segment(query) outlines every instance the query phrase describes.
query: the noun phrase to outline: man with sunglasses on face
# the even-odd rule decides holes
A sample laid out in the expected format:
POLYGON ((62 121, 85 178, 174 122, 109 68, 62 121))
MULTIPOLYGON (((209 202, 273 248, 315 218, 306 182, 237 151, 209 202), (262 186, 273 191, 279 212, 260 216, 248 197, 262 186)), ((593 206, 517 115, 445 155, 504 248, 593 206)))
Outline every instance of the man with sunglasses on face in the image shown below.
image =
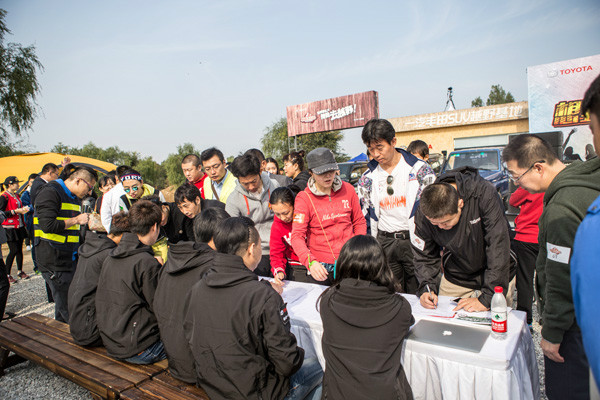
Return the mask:
POLYGON ((583 347, 581 331, 576 320, 571 285, 571 256, 576 232, 585 215, 588 208, 600 193, 600 159, 595 158, 585 162, 574 162, 567 166, 560 161, 548 143, 536 135, 523 134, 513 139, 505 148, 502 156, 514 183, 532 193, 544 192, 544 209, 539 221, 539 252, 536 264, 536 286, 539 294, 542 328, 540 345, 544 354, 546 393, 549 399, 589 399, 589 380, 588 363, 583 347))
POLYGON ((147 184, 144 184, 141 174, 135 170, 131 169, 124 172, 121 178, 124 193, 120 198, 120 211, 128 211, 135 202, 146 196, 150 196, 158 192, 159 198, 162 203, 166 201, 162 193, 161 193, 151 186, 147 184))
POLYGON ((93 188, 98 179, 97 172, 87 167, 76 167, 65 180, 59 179, 49 182, 41 188, 36 198, 34 217, 34 245, 36 249, 37 263, 44 279, 50 288, 55 304, 55 319, 67 323, 69 319, 67 303, 69 286, 73 278, 77 261, 77 253, 80 241, 80 227, 88 223, 89 214, 81 213, 81 199, 85 198, 93 188))
POLYGON ((410 234, 414 230, 413 217, 419 201, 420 194, 424 187, 435 180, 435 174, 429 165, 408 152, 396 148, 397 141, 394 128, 389 121, 382 119, 373 119, 364 126, 362 133, 362 139, 372 157, 368 165, 368 170, 360 179, 358 185, 358 193, 371 234, 377 239, 384 249, 390 267, 405 293, 415 294, 419 285, 414 272, 413 257, 410 242, 410 234))

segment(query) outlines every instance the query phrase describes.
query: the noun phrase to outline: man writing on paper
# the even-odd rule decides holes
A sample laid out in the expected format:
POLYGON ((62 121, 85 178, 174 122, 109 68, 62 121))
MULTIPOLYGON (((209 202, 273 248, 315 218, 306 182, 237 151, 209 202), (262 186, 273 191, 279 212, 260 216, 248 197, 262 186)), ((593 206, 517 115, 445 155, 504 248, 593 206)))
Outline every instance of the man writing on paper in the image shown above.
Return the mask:
POLYGON ((420 205, 415 217, 415 235, 410 237, 415 257, 415 273, 420 284, 417 294, 420 298, 421 305, 426 308, 436 308, 438 295, 462 298, 455 310, 463 309, 468 312, 484 311, 489 309, 495 286, 502 286, 509 302, 510 298, 509 282, 516 273, 516 268, 511 270, 509 226, 504 214, 504 208, 494 187, 480 176, 475 168, 463 167, 444 173, 434 183, 423 190, 420 201, 420 205))

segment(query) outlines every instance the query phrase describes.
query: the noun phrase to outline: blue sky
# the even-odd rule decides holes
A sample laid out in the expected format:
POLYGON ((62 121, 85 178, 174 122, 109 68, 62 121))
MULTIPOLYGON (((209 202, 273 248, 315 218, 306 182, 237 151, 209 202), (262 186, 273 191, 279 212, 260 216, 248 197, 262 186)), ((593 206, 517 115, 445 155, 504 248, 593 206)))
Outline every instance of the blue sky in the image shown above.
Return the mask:
MULTIPOLYGON (((35 45, 45 71, 39 76, 42 89, 38 102, 42 110, 28 138, 32 150, 47 151, 59 141, 78 147, 90 141, 101 147, 116 145, 123 149, 138 151, 160 162, 180 144, 191 141, 199 150, 216 145, 227 155, 235 155, 249 147, 259 147, 265 128, 285 115, 286 106, 371 90, 379 91, 380 117, 391 118, 444 110, 447 86, 453 86, 456 108, 467 108, 477 95, 485 100, 492 84, 500 84, 519 101, 527 99, 526 67, 600 53, 600 1, 583 1, 425 2, 359 1, 147 1, 0 1, 0 7, 8 11, 6 22, 13 34, 6 41, 35 45)), ((350 156, 363 151, 359 128, 346 131, 343 147, 350 156)))

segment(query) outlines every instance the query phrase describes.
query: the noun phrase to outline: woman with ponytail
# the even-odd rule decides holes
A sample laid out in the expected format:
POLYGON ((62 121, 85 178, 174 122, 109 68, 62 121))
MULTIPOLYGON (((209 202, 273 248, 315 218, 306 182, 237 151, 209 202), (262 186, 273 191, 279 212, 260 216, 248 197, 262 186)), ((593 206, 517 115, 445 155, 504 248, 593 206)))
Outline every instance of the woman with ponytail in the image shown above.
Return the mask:
POLYGON ((0 210, 4 212, 7 218, 1 223, 5 230, 9 249, 9 253, 6 259, 6 267, 8 280, 11 284, 17 282, 11 275, 11 270, 13 262, 16 258, 19 279, 29 279, 29 277, 23 270, 23 242, 27 234, 23 215, 29 211, 29 207, 24 206, 17 192, 19 188, 19 180, 14 176, 10 176, 5 179, 4 183, 0 185, 2 190, 5 190, 0 197, 0 210))

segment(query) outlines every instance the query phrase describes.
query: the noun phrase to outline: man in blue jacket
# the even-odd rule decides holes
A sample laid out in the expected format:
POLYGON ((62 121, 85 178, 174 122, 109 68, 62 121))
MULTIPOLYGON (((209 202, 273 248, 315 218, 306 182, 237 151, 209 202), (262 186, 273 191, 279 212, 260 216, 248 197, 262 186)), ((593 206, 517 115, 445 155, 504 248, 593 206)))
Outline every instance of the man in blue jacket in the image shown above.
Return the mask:
MULTIPOLYGON (((600 332, 600 321, 597 315, 597 293, 600 286, 600 248, 597 243, 600 235, 600 196, 590 206, 587 211, 587 215, 578 228, 574 244, 574 250, 571 265, 571 279, 576 318, 581 330, 585 352, 596 383, 600 382, 600 342, 597 337, 600 332)), ((600 151, 600 75, 594 81, 588 89, 582 102, 581 109, 584 114, 589 112, 590 118, 590 126, 593 136, 594 145, 596 152, 600 151)))

